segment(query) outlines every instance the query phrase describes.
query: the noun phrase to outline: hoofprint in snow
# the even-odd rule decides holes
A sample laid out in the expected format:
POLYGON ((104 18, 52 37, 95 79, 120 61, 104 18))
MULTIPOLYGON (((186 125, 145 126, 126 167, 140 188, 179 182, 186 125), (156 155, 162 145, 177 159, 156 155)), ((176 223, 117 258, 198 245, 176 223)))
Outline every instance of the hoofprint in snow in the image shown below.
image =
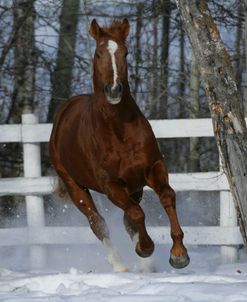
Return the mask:
MULTIPOLYGON (((0 269, 0 302, 26 302, 30 301, 35 302, 58 302, 62 301, 71 302, 81 302, 85 301, 90 302, 150 302, 190 302, 194 301, 199 302, 233 302, 247 301, 247 256, 245 251, 242 251, 243 256, 238 263, 230 264, 219 264, 220 254, 213 252, 209 249, 194 249, 191 254, 191 265, 187 268, 183 270, 175 270, 163 264, 160 262, 164 255, 157 255, 155 265, 158 272, 154 273, 139 273, 133 265, 131 272, 125 273, 114 273, 103 257, 99 257, 102 267, 99 262, 93 262, 89 255, 87 262, 91 262, 92 271, 75 268, 71 268, 64 271, 52 271, 49 269, 34 271, 17 272, 13 270, 5 269, 0 269)), ((157 250, 159 254, 161 250, 157 250)))

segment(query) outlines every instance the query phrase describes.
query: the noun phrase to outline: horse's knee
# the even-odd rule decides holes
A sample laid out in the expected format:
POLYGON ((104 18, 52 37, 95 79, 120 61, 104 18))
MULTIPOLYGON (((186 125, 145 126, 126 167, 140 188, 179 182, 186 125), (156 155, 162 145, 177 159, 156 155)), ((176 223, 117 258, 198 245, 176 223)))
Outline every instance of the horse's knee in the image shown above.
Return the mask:
POLYGON ((176 197, 175 191, 168 185, 165 185, 161 190, 159 197, 162 205, 166 208, 169 208, 167 207, 171 206, 175 207, 175 203, 176 197))
POLYGON ((130 220, 132 222, 135 224, 141 223, 144 222, 145 218, 145 215, 143 211, 139 205, 132 204, 126 211, 126 214, 127 216, 130 220))
POLYGON ((164 184, 167 184, 168 182, 168 173, 165 165, 163 161, 161 160, 159 160, 155 162, 151 168, 146 171, 146 173, 145 177, 148 185, 159 195, 161 194, 164 184))
POLYGON ((143 190, 136 192, 130 195, 130 196, 134 201, 135 203, 140 204, 142 198, 143 192, 143 190))
POLYGON ((160 198, 163 199, 167 199, 174 200, 176 196, 175 191, 168 185, 164 185, 162 189, 161 188, 160 198))

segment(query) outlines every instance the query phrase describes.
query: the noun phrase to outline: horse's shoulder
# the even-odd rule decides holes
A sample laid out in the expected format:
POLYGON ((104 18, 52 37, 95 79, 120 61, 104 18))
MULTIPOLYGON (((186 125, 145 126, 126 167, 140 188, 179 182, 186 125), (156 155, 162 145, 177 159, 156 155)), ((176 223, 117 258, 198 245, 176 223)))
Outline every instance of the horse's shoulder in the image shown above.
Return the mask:
POLYGON ((85 94, 83 95, 73 96, 64 102, 57 112, 54 119, 54 127, 53 125, 54 130, 63 123, 66 119, 72 120, 77 117, 80 112, 86 112, 88 107, 90 103, 90 95, 85 94))
POLYGON ((81 95, 73 96, 67 100, 67 103, 70 104, 77 105, 77 104, 81 105, 85 105, 89 104, 93 96, 91 95, 93 94, 83 94, 81 95))
POLYGON ((64 103, 61 107, 59 111, 60 115, 61 114, 64 112, 71 111, 72 110, 78 111, 78 109, 81 110, 85 107, 89 105, 90 105, 90 100, 92 96, 89 94, 85 94, 81 95, 73 96, 66 101, 64 103))

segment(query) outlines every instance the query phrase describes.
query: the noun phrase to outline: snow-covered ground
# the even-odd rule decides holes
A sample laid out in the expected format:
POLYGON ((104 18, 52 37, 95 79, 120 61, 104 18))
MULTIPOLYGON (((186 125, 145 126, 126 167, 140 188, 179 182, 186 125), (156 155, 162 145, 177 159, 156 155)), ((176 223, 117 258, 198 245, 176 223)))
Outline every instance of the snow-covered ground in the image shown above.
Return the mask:
MULTIPOLYGON (((110 228, 114 246, 118 251, 123 262, 130 270, 126 273, 114 273, 106 258, 106 253, 100 243, 88 245, 68 245, 44 247, 46 255, 46 262, 42 268, 30 267, 29 246, 0 247, 0 302, 123 302, 234 302, 247 302, 247 249, 243 248, 239 251, 239 260, 235 263, 222 263, 220 247, 207 247, 187 246, 191 261, 187 268, 180 270, 173 269, 169 264, 169 245, 156 245, 152 260, 155 272, 149 272, 141 273, 137 257, 134 251, 133 245, 122 224, 122 212, 114 212, 112 208, 107 208, 103 204, 102 211, 110 228)), ((74 225, 83 225, 86 221, 79 212, 70 215, 70 206, 58 211, 61 217, 55 219, 53 215, 47 222, 60 225, 65 221, 74 225)), ((181 210, 180 213, 186 225, 186 221, 182 214, 190 215, 188 223, 194 220, 190 210, 181 210)), ((205 216, 203 212, 197 215, 198 222, 205 216)), ((39 247, 34 254, 38 258, 39 247)), ((8 226, 19 226, 13 223, 8 226)), ((34 264, 39 262, 34 259, 34 264)), ((159 217, 156 213, 153 217, 159 217)), ((204 207, 200 205, 201 211, 204 207)))
POLYGON ((247 301, 247 257, 245 249, 240 250, 240 258, 238 262, 233 264, 221 264, 220 248, 190 248, 191 264, 184 270, 173 270, 168 263, 169 252, 168 247, 158 246, 153 256, 154 265, 156 269, 156 273, 140 273, 134 253, 130 251, 125 252, 129 273, 114 273, 105 258, 104 252, 100 245, 90 245, 92 246, 64 247, 59 247, 47 250, 48 260, 46 268, 37 270, 24 268, 27 260, 27 249, 15 251, 7 250, 1 252, 0 268, 0 302, 25 302, 29 301, 56 302, 64 301, 69 302, 121 302, 189 302, 193 301, 200 302, 232 302, 247 301))

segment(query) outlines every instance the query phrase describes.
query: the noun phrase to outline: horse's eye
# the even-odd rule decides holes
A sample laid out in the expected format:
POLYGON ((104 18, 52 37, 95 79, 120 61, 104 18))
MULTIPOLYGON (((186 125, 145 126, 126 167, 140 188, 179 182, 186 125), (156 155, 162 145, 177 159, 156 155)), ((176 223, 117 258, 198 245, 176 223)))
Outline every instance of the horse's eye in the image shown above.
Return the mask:
POLYGON ((94 54, 97 56, 95 57, 99 59, 101 57, 99 53, 94 54))
POLYGON ((126 52, 124 56, 125 56, 125 59, 128 55, 128 52, 126 52))

